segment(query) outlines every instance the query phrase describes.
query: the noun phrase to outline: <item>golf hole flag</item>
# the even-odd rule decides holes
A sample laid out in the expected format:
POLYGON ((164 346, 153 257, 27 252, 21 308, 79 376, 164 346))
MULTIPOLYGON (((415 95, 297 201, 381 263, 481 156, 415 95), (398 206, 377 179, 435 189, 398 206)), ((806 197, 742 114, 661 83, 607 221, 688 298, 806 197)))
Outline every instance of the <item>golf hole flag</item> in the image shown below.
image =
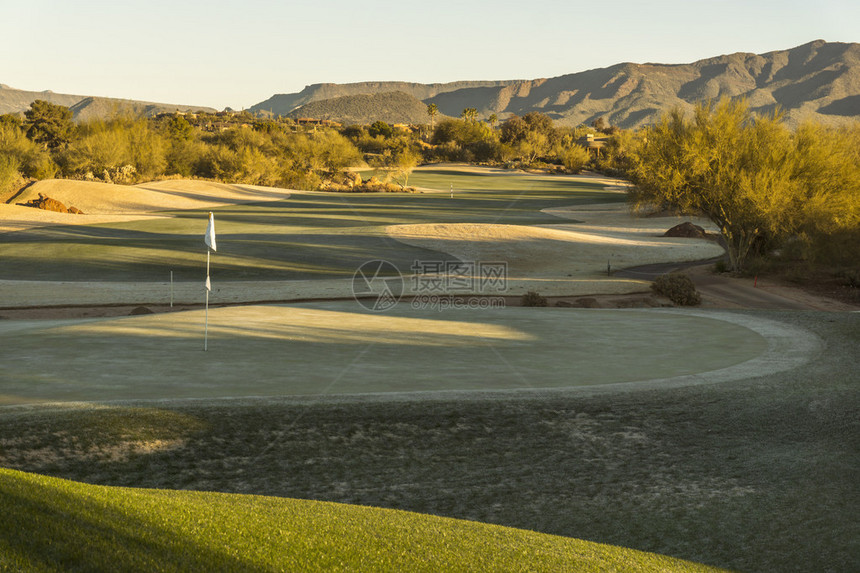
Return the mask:
POLYGON ((205 242, 208 247, 213 251, 217 251, 216 245, 216 241, 214 225, 214 214, 210 211, 209 221, 206 232, 205 238, 205 242))
MULTIPOLYGON (((210 214, 209 221, 204 239, 207 246, 212 251, 217 251, 214 224, 214 215, 211 211, 210 214)), ((209 273, 209 250, 207 250, 207 271, 205 285, 207 292, 211 291, 211 285, 209 273)))

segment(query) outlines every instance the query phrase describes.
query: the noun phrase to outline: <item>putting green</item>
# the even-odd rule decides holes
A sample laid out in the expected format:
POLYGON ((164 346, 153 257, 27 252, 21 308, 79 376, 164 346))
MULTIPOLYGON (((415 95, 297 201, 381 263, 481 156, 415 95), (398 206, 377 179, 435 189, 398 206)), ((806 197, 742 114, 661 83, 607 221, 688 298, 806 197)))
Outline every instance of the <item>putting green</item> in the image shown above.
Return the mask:
POLYGON ((322 395, 389 392, 555 388, 601 385, 694 376, 727 369, 762 356, 772 345, 766 336, 716 313, 713 318, 673 312, 526 308, 454 310, 413 309, 405 301, 386 313, 370 313, 354 302, 332 302, 279 306, 251 306, 210 309, 208 352, 202 352, 204 312, 196 311, 117 318, 65 321, 0 321, 0 403, 15 404, 48 401, 82 401, 296 395, 322 395))

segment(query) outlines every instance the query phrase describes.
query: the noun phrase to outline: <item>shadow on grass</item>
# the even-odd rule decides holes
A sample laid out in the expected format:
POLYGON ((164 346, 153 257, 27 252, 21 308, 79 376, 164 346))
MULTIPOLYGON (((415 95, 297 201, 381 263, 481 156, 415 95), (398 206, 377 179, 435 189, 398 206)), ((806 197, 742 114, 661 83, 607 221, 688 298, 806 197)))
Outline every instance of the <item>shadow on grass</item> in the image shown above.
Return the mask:
POLYGON ((68 491, 38 482, 40 478, 26 477, 16 472, 3 471, 0 475, 0 498, 3 508, 1 518, 4 539, 0 543, 12 567, 28 570, 51 570, 60 563, 64 570, 125 571, 249 570, 252 564, 212 545, 196 542, 188 536, 179 535, 178 529, 160 519, 157 510, 147 517, 129 509, 120 501, 75 494, 76 484, 67 484, 68 491))

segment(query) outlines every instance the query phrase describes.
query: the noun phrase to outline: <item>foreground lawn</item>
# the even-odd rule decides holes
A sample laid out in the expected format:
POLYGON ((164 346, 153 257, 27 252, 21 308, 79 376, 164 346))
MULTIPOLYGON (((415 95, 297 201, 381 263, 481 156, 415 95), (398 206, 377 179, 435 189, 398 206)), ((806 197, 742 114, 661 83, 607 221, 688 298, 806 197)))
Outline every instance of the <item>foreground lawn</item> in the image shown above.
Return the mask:
MULTIPOLYGON (((622 546, 750 573, 829 571, 855 573, 860 562, 859 488, 860 395, 857 391, 857 349, 860 345, 859 313, 746 313, 792 323, 820 335, 827 346, 820 356, 795 370, 721 384, 599 395, 544 394, 409 401, 282 398, 140 402, 135 408, 121 405, 7 406, 0 409, 0 466, 100 485, 226 492, 307 499, 413 511, 622 546)), ((6 520, 6 498, 0 500, 0 524, 6 520)), ((361 367, 346 371, 343 380, 350 380, 361 367)))
POLYGON ((218 493, 133 489, 96 486, 10 470, 0 470, 0 568, 39 571, 87 569, 108 571, 265 570, 350 570, 595 571, 716 571, 710 567, 634 550, 515 529, 407 512, 312 501, 218 493))

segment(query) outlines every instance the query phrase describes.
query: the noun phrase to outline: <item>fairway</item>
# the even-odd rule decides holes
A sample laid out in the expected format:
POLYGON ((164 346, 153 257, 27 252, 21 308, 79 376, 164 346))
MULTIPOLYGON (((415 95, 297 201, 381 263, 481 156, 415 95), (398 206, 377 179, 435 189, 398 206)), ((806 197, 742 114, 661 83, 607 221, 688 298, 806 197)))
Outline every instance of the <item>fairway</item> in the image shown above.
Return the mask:
POLYGON ((368 312, 352 301, 276 306, 242 306, 209 310, 209 352, 202 352, 203 311, 192 311, 133 317, 59 321, 0 321, 0 353, 4 367, 0 398, 6 404, 48 401, 87 401, 254 396, 323 395, 410 392, 519 390, 595 386, 658 380, 686 384, 722 380, 749 374, 744 363, 763 373, 795 364, 773 353, 802 357, 816 347, 800 333, 787 332, 762 320, 744 325, 741 317, 711 313, 706 316, 682 312, 513 308, 461 310, 412 309, 405 302, 384 314, 368 312), (704 345, 699 335, 708 332, 704 345))
MULTIPOLYGON (((507 294, 519 296, 530 290, 557 296, 630 293, 648 290, 647 282, 607 275, 607 270, 659 262, 701 260, 723 253, 714 241, 662 237, 663 232, 680 221, 678 217, 635 218, 627 212, 619 181, 593 176, 548 176, 481 168, 435 166, 416 169, 412 179, 429 192, 417 194, 316 193, 185 181, 163 181, 142 186, 141 197, 153 203, 123 215, 127 193, 116 196, 116 186, 83 182, 47 181, 42 186, 61 197, 64 190, 75 201, 83 201, 89 192, 94 215, 51 215, 71 224, 28 228, 0 234, 0 307, 170 303, 171 276, 176 303, 199 304, 206 257, 202 239, 207 212, 199 207, 179 211, 163 209, 200 204, 215 212, 219 251, 212 256, 213 304, 351 298, 350 281, 357 268, 371 260, 385 260, 406 277, 419 261, 442 265, 457 262, 504 261, 507 265, 507 294), (132 219, 100 222, 104 216, 132 219)), ((44 213, 39 210, 15 207, 20 212, 44 213)))
MULTIPOLYGON (((584 177, 545 177, 525 175, 483 175, 453 170, 440 175, 433 169, 416 173, 415 180, 447 189, 452 181, 458 191, 453 199, 446 193, 404 194, 379 194, 291 192, 287 198, 213 207, 207 204, 206 209, 162 210, 157 218, 88 225, 78 224, 85 220, 68 214, 69 224, 0 234, 0 280, 161 282, 173 269, 177 281, 198 280, 205 253, 201 243, 208 209, 216 213, 219 249, 215 269, 217 280, 261 281, 348 278, 364 261, 382 258, 406 270, 415 259, 431 257, 452 260, 448 255, 402 244, 386 236, 386 226, 436 222, 528 225, 558 223, 559 219, 540 210, 567 206, 624 201, 626 195, 604 189, 604 180, 584 177)), ((174 182, 159 182, 162 192, 174 182)), ((187 193, 184 181, 176 193, 187 193)))

